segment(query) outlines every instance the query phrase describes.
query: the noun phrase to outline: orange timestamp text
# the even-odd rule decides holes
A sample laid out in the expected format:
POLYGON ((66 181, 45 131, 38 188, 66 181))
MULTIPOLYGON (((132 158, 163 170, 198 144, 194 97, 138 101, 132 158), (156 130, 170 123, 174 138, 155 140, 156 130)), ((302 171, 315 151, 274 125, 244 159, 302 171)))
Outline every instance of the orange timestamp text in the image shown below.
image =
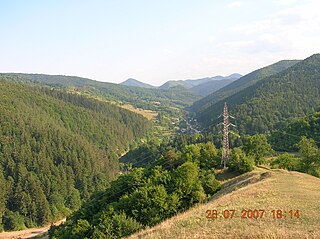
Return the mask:
POLYGON ((238 210, 232 209, 218 210, 214 209, 212 210, 207 210, 205 211, 206 215, 206 218, 211 219, 230 219, 234 218, 251 219, 261 219, 267 217, 275 219, 283 219, 290 218, 288 219, 300 218, 300 211, 298 210, 288 209, 290 210, 278 209, 269 210, 261 209, 248 209, 238 210))

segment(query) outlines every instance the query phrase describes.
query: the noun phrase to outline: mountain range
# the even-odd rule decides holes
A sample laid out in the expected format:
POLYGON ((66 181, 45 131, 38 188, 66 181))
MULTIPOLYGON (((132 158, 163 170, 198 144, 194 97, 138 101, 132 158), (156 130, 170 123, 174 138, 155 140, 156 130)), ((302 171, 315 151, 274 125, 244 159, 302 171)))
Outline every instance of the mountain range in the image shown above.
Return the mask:
POLYGON ((167 90, 174 87, 180 86, 188 89, 195 94, 201 96, 206 96, 214 92, 236 80, 243 76, 237 73, 235 73, 225 77, 223 76, 218 76, 202 78, 198 79, 178 80, 170 80, 166 82, 162 85, 158 87, 147 84, 142 82, 131 78, 119 84, 127 86, 132 86, 144 88, 156 88, 163 89, 167 90))

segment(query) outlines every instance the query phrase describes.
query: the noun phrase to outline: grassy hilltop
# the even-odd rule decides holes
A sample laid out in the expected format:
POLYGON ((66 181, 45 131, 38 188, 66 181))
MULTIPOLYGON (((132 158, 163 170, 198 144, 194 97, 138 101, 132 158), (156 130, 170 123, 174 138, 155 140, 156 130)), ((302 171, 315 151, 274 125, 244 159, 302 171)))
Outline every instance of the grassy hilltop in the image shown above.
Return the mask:
POLYGON ((192 209, 167 220, 157 226, 139 232, 128 238, 139 238, 248 238, 320 238, 320 179, 303 173, 294 172, 290 172, 283 170, 267 170, 259 168, 252 172, 237 177, 225 183, 221 191, 214 196, 210 202, 197 206, 192 209), (206 210, 213 210, 214 208, 218 211, 229 210, 236 210, 233 218, 226 218, 210 219, 206 218, 206 210), (244 209, 266 209, 263 219, 245 218, 241 218, 241 211, 244 209), (271 210, 279 210, 277 209, 285 210, 287 214, 286 218, 278 219, 272 217, 271 210), (292 218, 291 220, 288 212, 291 209, 300 211, 300 218, 292 218))

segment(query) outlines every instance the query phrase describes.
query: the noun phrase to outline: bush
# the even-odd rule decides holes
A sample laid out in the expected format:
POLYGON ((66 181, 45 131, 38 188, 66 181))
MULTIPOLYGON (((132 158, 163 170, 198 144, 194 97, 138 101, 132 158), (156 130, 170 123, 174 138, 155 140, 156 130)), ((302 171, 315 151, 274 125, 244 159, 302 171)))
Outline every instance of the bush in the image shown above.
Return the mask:
POLYGON ((202 183, 203 189, 204 189, 206 194, 210 194, 211 195, 213 194, 220 189, 221 185, 221 183, 216 179, 214 173, 213 175, 213 172, 206 175, 202 178, 202 183))
POLYGON ((260 164, 264 162, 264 157, 274 154, 271 145, 268 143, 267 136, 263 134, 255 134, 257 135, 249 136, 245 137, 244 141, 244 145, 243 147, 245 152, 248 156, 252 156, 257 164, 260 164))
POLYGON ((246 154, 239 148, 235 148, 232 153, 231 156, 229 164, 229 170, 238 172, 242 174, 253 170, 254 168, 254 160, 252 156, 246 156, 246 154))
POLYGON ((284 153, 276 158, 271 164, 272 168, 277 168, 286 169, 290 171, 296 170, 296 171, 300 169, 300 159, 295 157, 295 156, 288 153, 284 153))
POLYGON ((93 234, 96 238, 100 238, 98 237, 103 234, 105 239, 120 238, 126 237, 127 236, 142 228, 142 224, 141 224, 131 217, 127 216, 124 212, 116 212, 112 206, 111 206, 96 216, 96 229, 93 234))

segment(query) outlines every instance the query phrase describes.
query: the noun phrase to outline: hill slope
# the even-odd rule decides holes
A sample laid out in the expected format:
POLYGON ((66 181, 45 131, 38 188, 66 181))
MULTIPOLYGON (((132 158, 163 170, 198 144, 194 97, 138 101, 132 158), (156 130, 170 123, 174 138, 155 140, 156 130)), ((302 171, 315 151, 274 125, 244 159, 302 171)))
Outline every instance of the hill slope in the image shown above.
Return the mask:
POLYGON ((232 115, 236 117, 239 133, 259 133, 268 132, 276 128, 279 123, 290 118, 303 116, 314 111, 319 107, 320 101, 320 54, 316 54, 308 58, 281 72, 266 78, 247 88, 210 106, 204 111, 198 113, 197 118, 203 125, 207 126, 214 125, 217 118, 222 111, 224 102, 228 104, 232 115))
POLYGON ((154 86, 147 84, 131 78, 129 78, 129 79, 119 84, 127 86, 132 86, 144 88, 155 88, 154 86))
POLYGON ((191 80, 186 80, 184 81, 193 86, 198 86, 198 85, 213 81, 218 80, 239 79, 241 76, 242 78, 242 75, 237 73, 234 73, 228 76, 219 76, 209 77, 198 79, 191 80))
POLYGON ((180 86, 185 88, 188 89, 192 88, 192 85, 189 84, 183 80, 179 80, 175 81, 176 80, 171 80, 166 82, 158 88, 163 89, 169 89, 173 87, 180 86))
POLYGON ((236 78, 229 78, 231 79, 226 79, 210 81, 193 87, 190 90, 196 94, 203 96, 206 96, 228 85, 238 79, 236 78))
POLYGON ((217 102, 222 100, 252 85, 266 77, 267 77, 280 72, 294 65, 300 61, 298 60, 284 60, 268 66, 267 66, 252 72, 246 75, 215 92, 200 100, 195 102, 190 109, 197 112, 202 112, 208 109, 209 107, 217 102))
POLYGON ((263 239, 272 238, 319 238, 320 232, 320 217, 319 213, 320 207, 320 179, 306 174, 281 170, 271 170, 267 172, 261 169, 256 170, 256 171, 242 175, 228 182, 223 186, 222 190, 215 195, 210 202, 196 207, 184 213, 178 215, 152 228, 144 230, 129 237, 130 238, 157 238, 161 239, 170 238, 246 238, 250 239, 257 238, 263 239), (210 219, 206 218, 206 210, 216 210, 219 212, 226 210, 236 210, 233 218, 220 218, 221 212, 217 219, 210 219), (263 218, 241 218, 242 215, 241 210, 252 210, 259 209, 265 210, 263 218), (286 218, 273 218, 272 210, 281 210, 286 211, 286 218), (290 218, 289 210, 299 210, 300 218, 290 218))
MULTIPOLYGON (((237 74, 239 73, 235 73, 228 76, 218 76, 202 78, 198 79, 178 80, 172 80, 168 81, 159 87, 159 88, 164 89, 168 89, 172 87, 179 86, 181 86, 187 89, 191 89, 191 88, 205 84, 211 82, 223 80, 238 79, 243 75, 237 74)), ((198 92, 200 90, 195 90, 194 92, 193 90, 191 91, 197 94, 202 95, 204 95, 198 92)))
POLYGON ((168 107, 177 107, 181 108, 189 105, 200 98, 186 89, 181 87, 175 87, 167 90, 159 89, 149 89, 138 87, 128 86, 104 82, 95 81, 90 79, 73 76, 52 75, 36 74, 10 73, 4 73, 0 75, 14 77, 19 81, 27 80, 28 82, 32 81, 48 85, 57 88, 65 89, 69 91, 97 97, 131 104, 136 107, 151 110, 156 110, 159 108, 168 109, 168 107))
POLYGON ((57 219, 78 208, 81 204, 81 199, 86 199, 95 191, 105 189, 118 172, 118 156, 129 147, 129 143, 141 136, 147 130, 147 120, 141 116, 107 103, 97 101, 47 88, 33 87, 16 83, 9 83, 8 77, 0 77, 0 189, 0 229, 15 230, 42 225, 57 219))

